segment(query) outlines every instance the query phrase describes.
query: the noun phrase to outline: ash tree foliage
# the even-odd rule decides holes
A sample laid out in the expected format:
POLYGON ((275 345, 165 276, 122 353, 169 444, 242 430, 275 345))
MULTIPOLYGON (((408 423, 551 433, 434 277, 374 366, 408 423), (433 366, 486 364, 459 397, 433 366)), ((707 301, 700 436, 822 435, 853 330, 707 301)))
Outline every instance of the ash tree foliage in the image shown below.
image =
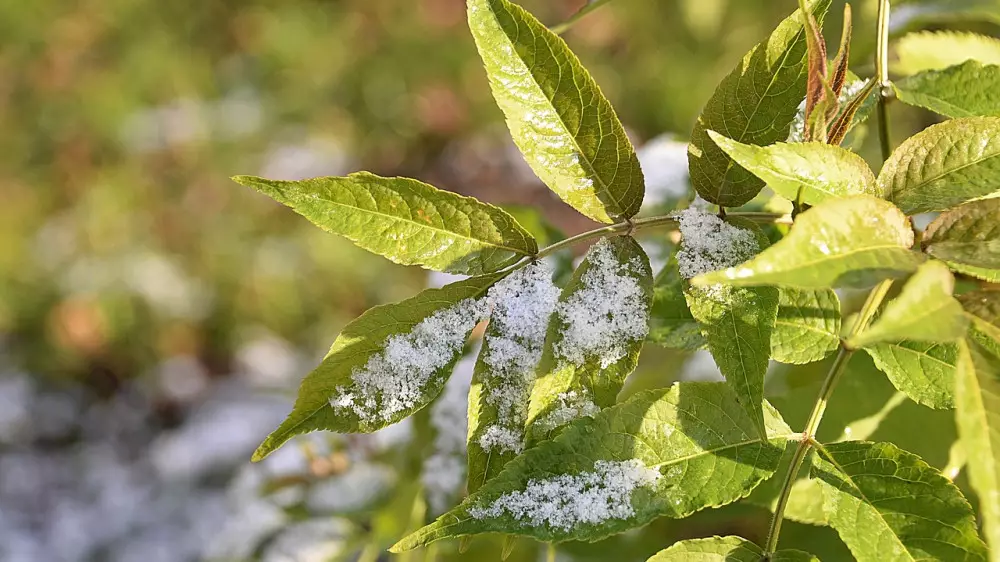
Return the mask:
POLYGON ((688 144, 690 179, 701 200, 665 215, 639 217, 645 182, 634 149, 609 101, 562 38, 509 0, 468 0, 468 22, 493 92, 515 142, 538 177, 569 205, 604 226, 540 249, 531 232, 498 207, 405 178, 384 178, 367 173, 292 182, 237 175, 235 180, 283 203, 321 227, 396 262, 469 277, 366 312, 345 327, 319 366, 305 377, 292 413, 253 455, 259 461, 296 435, 314 431, 375 432, 435 402, 477 326, 485 322, 469 396, 466 498, 391 547, 399 553, 441 540, 488 533, 532 537, 542 542, 594 541, 647 523, 763 496, 773 515, 765 537, 712 537, 669 544, 650 561, 817 561, 811 553, 779 548, 784 518, 831 526, 858 561, 1000 561, 1000 286, 1000 163, 1000 41, 971 33, 918 32, 903 36, 896 54, 901 78, 889 80, 888 0, 879 1, 874 77, 860 78, 848 68, 853 30, 849 5, 837 53, 828 53, 821 29, 831 0, 805 1, 745 55, 706 103, 688 144), (969 483, 963 490, 948 473, 891 442, 867 441, 886 412, 905 400, 953 414, 969 483), (821 440, 820 425, 842 379, 853 376, 858 352, 868 354, 896 391, 853 435, 821 440), (621 392, 646 344, 710 352, 726 382, 681 382, 637 392, 621 392), (824 371, 819 394, 770 404, 765 377, 774 363, 815 364, 824 371), (892 148, 887 133, 889 100, 936 111, 940 120, 892 148), (877 170, 848 147, 877 114, 884 164, 877 170), (552 257, 585 240, 593 243, 570 277, 555 274, 552 257), (673 252, 656 272, 635 234, 652 230, 673 252), (801 427, 791 427, 782 416, 804 403, 809 415, 801 427), (914 228, 913 214, 937 213, 924 231, 914 228))

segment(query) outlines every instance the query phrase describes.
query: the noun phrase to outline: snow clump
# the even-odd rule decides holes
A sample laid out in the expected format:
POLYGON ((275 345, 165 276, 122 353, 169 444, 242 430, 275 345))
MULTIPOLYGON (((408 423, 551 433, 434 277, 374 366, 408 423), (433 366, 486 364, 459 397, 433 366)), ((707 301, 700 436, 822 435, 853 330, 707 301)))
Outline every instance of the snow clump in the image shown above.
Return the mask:
POLYGON ((540 480, 534 479, 529 481, 524 491, 514 491, 502 495, 487 506, 476 506, 469 509, 469 514, 476 519, 495 519, 507 514, 517 520, 535 527, 546 525, 551 528, 567 531, 580 524, 598 525, 610 519, 628 519, 635 514, 631 501, 632 492, 641 487, 651 487, 661 478, 658 471, 647 467, 636 458, 625 461, 596 461, 593 471, 572 475, 562 475, 540 480))
POLYGON ((688 208, 676 214, 682 238, 682 249, 677 252, 677 257, 680 276, 690 279, 704 273, 720 270, 740 264, 759 251, 759 245, 753 232, 729 224, 712 214, 692 208, 688 208))

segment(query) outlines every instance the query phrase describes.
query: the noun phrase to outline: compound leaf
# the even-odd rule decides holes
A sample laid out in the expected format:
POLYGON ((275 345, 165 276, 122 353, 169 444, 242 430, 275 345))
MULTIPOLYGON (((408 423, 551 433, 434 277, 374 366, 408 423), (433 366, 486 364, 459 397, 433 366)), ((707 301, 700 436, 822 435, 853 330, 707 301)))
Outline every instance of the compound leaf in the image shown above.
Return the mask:
POLYGON ((612 107, 594 80, 562 39, 548 29, 523 8, 505 0, 468 0, 468 15, 470 27, 489 79, 494 97, 505 116, 513 138, 531 168, 562 199, 585 215, 600 222, 609 223, 631 217, 639 211, 644 196, 644 180, 634 149, 612 107))
POLYGON ((932 126, 904 141, 891 155, 878 176, 878 181, 886 197, 908 214, 947 209, 965 202, 1000 195, 1000 117, 974 117, 951 120, 932 126))
POLYGON ((812 476, 822 483, 825 510, 833 527, 859 562, 984 561, 988 558, 986 548, 977 533, 975 516, 968 502, 954 484, 919 458, 888 443, 852 441, 827 445, 813 457, 812 476))
POLYGON ((678 383, 669 388, 642 392, 592 418, 577 419, 552 440, 542 442, 509 463, 502 473, 471 494, 462 504, 394 545, 390 551, 401 552, 445 538, 491 532, 530 536, 542 541, 595 540, 643 525, 658 517, 683 518, 700 509, 727 504, 742 498, 775 471, 787 441, 795 436, 772 407, 766 406, 767 439, 758 435, 754 422, 744 413, 731 389, 723 383, 678 383))
POLYGON ((924 257, 908 249, 914 242, 909 220, 891 203, 869 196, 854 196, 847 199, 828 200, 799 215, 789 234, 746 263, 720 271, 700 275, 692 280, 693 284, 701 286, 723 283, 738 285, 776 285, 802 288, 861 287, 870 286, 882 279, 903 277, 916 270, 924 257))
MULTIPOLYGON (((764 182, 738 165, 717 146, 708 135, 710 129, 741 143, 763 146, 787 139, 790 126, 805 95, 807 72, 805 62, 807 47, 802 13, 797 11, 778 25, 768 38, 755 46, 721 83, 707 103, 693 130, 689 150, 689 168, 692 184, 701 196, 712 203, 730 207, 742 205, 754 197, 764 186, 764 182)), ((807 7, 821 21, 830 5, 829 0, 811 0, 807 7)))
POLYGON ((324 230, 344 236, 360 247, 401 264, 422 266, 433 270, 472 275, 495 272, 525 256, 535 254, 538 249, 533 237, 503 210, 470 197, 460 196, 409 178, 383 178, 364 171, 344 177, 325 177, 296 181, 271 180, 250 176, 234 176, 234 181, 258 191, 291 208, 324 230))

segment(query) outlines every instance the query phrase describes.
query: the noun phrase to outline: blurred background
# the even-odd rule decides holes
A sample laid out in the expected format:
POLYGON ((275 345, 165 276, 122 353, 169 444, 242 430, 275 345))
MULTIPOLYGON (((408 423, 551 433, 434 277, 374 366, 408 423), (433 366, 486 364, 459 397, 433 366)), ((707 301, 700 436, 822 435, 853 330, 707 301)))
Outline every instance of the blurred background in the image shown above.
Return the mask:
MULTIPOLYGON (((249 453, 287 414, 300 378, 319 361, 344 324, 375 304, 399 300, 446 279, 367 254, 227 178, 238 173, 290 179, 367 170, 383 175, 405 175, 507 207, 545 237, 592 227, 538 183, 509 139, 466 26, 464 0, 175 0, 0 1, 0 560, 7 562, 111 562, 388 560, 383 549, 454 501, 455 488, 434 480, 434 462, 462 462, 464 443, 450 443, 435 430, 450 419, 463 420, 470 365, 463 362, 443 399, 415 419, 370 436, 315 434, 289 444, 265 463, 249 465, 249 453)), ((641 152, 650 208, 671 204, 688 193, 684 142, 704 101, 745 52, 795 7, 795 0, 615 0, 581 20, 565 36, 612 101, 641 152)), ((753 538, 766 531, 767 508, 736 506, 700 514, 682 523, 666 521, 594 545, 560 545, 560 560, 643 560, 676 537, 737 533, 753 538)), ((719 376, 706 355, 651 349, 631 386, 666 385, 683 371, 688 379, 719 376)), ((976 17, 940 20, 939 3, 911 2, 895 12, 894 33, 927 23, 996 34, 995 25, 978 21, 989 2, 979 1, 976 17)), ((836 561, 847 556, 831 530, 790 522, 782 539, 836 561)), ((869 76, 875 1, 855 1, 854 71, 869 76)), ((402 558, 409 560, 499 560, 500 540, 476 539, 464 555, 449 543, 402 558)), ((566 20, 584 0, 525 0, 523 4, 548 25, 566 20)), ((931 115, 902 108, 893 116, 898 139, 933 122, 931 115)), ((936 465, 946 465, 950 415, 921 437, 927 442, 941 431, 936 465)), ((527 540, 516 542, 511 560, 544 560, 545 548, 527 540)), ((831 44, 839 37, 842 2, 836 1, 825 26, 831 44)), ((802 369, 781 376, 807 390, 816 377, 802 369)), ((893 391, 888 386, 865 407, 876 413, 893 391)), ((874 155, 872 143, 858 140, 862 154, 874 155)))

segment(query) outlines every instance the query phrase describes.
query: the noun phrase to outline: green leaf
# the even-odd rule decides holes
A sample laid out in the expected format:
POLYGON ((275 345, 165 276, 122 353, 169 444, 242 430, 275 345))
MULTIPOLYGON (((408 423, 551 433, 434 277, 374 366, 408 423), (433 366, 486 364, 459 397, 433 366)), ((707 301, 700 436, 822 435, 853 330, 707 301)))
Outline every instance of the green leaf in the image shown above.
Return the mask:
POLYGON ((599 409, 613 405, 626 378, 635 369, 643 342, 648 332, 648 321, 653 289, 652 273, 646 254, 633 238, 625 235, 603 239, 593 246, 562 292, 549 328, 528 407, 529 444, 547 438, 563 425, 581 415, 591 415, 599 409))
POLYGON ((829 289, 806 290, 784 287, 779 290, 779 299, 776 322, 771 337, 771 358, 781 363, 804 364, 821 360, 840 346, 841 316, 840 301, 835 292, 829 289))
MULTIPOLYGON (((647 562, 760 562, 765 553, 759 546, 750 541, 737 536, 717 537, 698 539, 692 539, 679 542, 649 558, 647 562)), ((796 550, 782 550, 774 553, 767 559, 773 562, 819 562, 819 559, 807 553, 796 550)))
POLYGON ((907 282, 898 296, 887 304, 880 316, 872 325, 859 334, 850 338, 847 343, 849 347, 856 349, 877 343, 909 340, 939 342, 952 342, 963 338, 969 326, 962 306, 953 296, 955 281, 947 266, 940 261, 928 261, 921 265, 917 271, 907 282))
POLYGON ((925 71, 893 83, 898 99, 908 104, 925 108, 945 116, 955 118, 981 116, 1000 116, 1000 98, 995 94, 1000 88, 1000 65, 983 65, 977 61, 969 60, 959 65, 940 70, 925 71))
POLYGON ((872 357, 878 369, 885 373, 894 386, 916 402, 932 408, 952 408, 954 403, 954 381, 958 360, 958 346, 954 343, 924 342, 906 340, 893 343, 880 343, 863 349, 872 357))
POLYGON ((639 211, 644 193, 644 179, 634 150, 609 101, 563 40, 549 30, 523 8, 505 0, 468 0, 468 14, 470 27, 488 76, 495 99, 505 115, 512 137, 533 170, 562 199, 585 215, 600 222, 609 223, 631 217, 639 211))
POLYGON ((765 182, 774 192, 794 202, 802 189, 802 202, 813 205, 828 199, 860 194, 881 196, 875 177, 867 163, 859 156, 840 147, 817 142, 803 143, 778 143, 763 147, 738 143, 709 130, 709 135, 719 147, 741 166, 765 182))
POLYGON ((908 214, 947 209, 965 202, 1000 195, 1000 117, 975 117, 951 120, 930 127, 904 141, 892 154, 877 178, 886 197, 908 214))
POLYGON ((678 271, 676 255, 672 255, 667 264, 654 280, 652 305, 650 311, 650 330, 646 340, 670 348, 692 350, 701 349, 707 344, 698 323, 690 313, 684 293, 684 281, 678 271))
MULTIPOLYGON (((294 436, 318 430, 342 432, 372 432, 399 421, 424 407, 440 393, 455 363, 461 355, 462 346, 477 321, 475 313, 466 318, 453 317, 447 313, 465 312, 469 299, 479 299, 503 274, 472 278, 447 285, 439 289, 428 289, 407 300, 370 309, 345 327, 319 366, 306 376, 300 387, 298 397, 291 413, 274 432, 269 435, 252 456, 254 461, 261 460, 294 436), (437 354, 437 358, 427 363, 432 366, 440 364, 420 387, 419 397, 412 402, 388 407, 384 396, 375 396, 373 406, 383 408, 379 413, 361 415, 349 407, 332 407, 331 399, 345 398, 352 394, 369 396, 359 388, 353 372, 365 370, 371 360, 380 361, 385 359, 383 352, 391 338, 409 336, 426 319, 438 319, 433 325, 424 325, 416 349, 437 354), (450 329, 443 330, 442 321, 447 321, 450 329)), ((398 390, 404 390, 407 385, 401 379, 398 390)), ((404 396, 398 395, 393 399, 404 400, 404 396)))
MULTIPOLYGON (((722 284, 708 287, 690 287, 684 292, 691 312, 699 323, 715 362, 762 434, 764 430, 764 417, 761 406, 764 401, 764 378, 768 368, 772 337, 779 301, 778 289, 774 287, 735 287, 722 284)), ((767 247, 767 238, 757 226, 750 222, 730 219, 729 223, 734 227, 751 231, 756 237, 760 248, 767 247)), ((686 243, 682 238, 682 247, 687 247, 686 243)))
POLYGON ((952 31, 923 31, 905 35, 897 42, 895 50, 898 60, 893 66, 893 70, 905 74, 914 74, 929 70, 940 70, 963 63, 968 60, 975 60, 985 64, 1000 64, 1000 39, 975 33, 952 31))
POLYGON ((951 265, 967 266, 995 271, 1000 276, 1000 199, 987 199, 966 204, 942 213, 927 228, 923 237, 923 244, 929 254, 942 260, 951 265))
POLYGON ((887 443, 855 442, 830 444, 814 456, 812 476, 822 482, 826 510, 831 524, 859 562, 974 561, 987 560, 987 550, 977 534, 975 516, 969 504, 955 485, 916 456, 887 443))
MULTIPOLYGON (((701 196, 710 202, 729 207, 739 206, 749 201, 764 187, 764 183, 734 162, 711 140, 707 131, 712 130, 741 143, 763 146, 787 139, 790 126, 805 95, 807 72, 805 61, 807 48, 802 14, 797 11, 779 24, 767 39, 756 45, 721 83, 705 106, 693 130, 689 150, 689 167, 692 184, 701 196)), ((829 0, 814 0, 808 3, 812 13, 821 21, 829 6, 829 0)))
MULTIPOLYGON (((997 340, 996 346, 1000 346, 1000 290, 983 290, 964 293, 958 297, 959 302, 975 321, 976 330, 982 332, 991 338, 997 340)), ((997 347, 997 353, 1000 354, 1000 347, 997 347)))
POLYGON ((966 461, 972 486, 978 496, 983 522, 984 535, 993 550, 1000 548, 1000 357, 970 339, 968 344, 960 342, 961 361, 957 372, 955 389, 956 419, 961 440, 967 455, 966 461))
POLYGON ((576 420, 551 441, 544 441, 508 464, 503 472, 470 496, 461 505, 394 545, 392 552, 406 551, 441 539, 488 532, 499 532, 530 536, 543 541, 595 540, 643 525, 658 517, 683 518, 696 511, 737 501, 775 471, 785 443, 795 436, 772 407, 767 406, 768 440, 761 438, 729 387, 720 383, 679 383, 669 388, 643 392, 590 418, 576 420), (635 478, 596 479, 608 467, 628 467, 635 478), (502 507, 518 502, 524 509, 515 515, 502 507), (554 488, 548 495, 538 489, 548 483, 554 488), (590 485, 580 483, 589 478, 590 485))
POLYGON ((360 247, 401 264, 420 265, 433 270, 472 275, 495 272, 525 256, 538 253, 535 239, 503 210, 470 197, 460 196, 409 178, 383 178, 363 171, 344 177, 326 177, 295 181, 270 180, 251 176, 235 176, 233 180, 260 192, 291 208, 324 230, 344 236, 360 247))
POLYGON ((789 234, 748 262, 725 270, 701 275, 692 280, 693 284, 701 286, 723 283, 738 285, 774 285, 803 288, 858 287, 870 286, 882 279, 903 277, 916 270, 923 257, 908 249, 914 242, 909 220, 890 203, 868 196, 855 196, 848 199, 828 200, 799 215, 789 234))

